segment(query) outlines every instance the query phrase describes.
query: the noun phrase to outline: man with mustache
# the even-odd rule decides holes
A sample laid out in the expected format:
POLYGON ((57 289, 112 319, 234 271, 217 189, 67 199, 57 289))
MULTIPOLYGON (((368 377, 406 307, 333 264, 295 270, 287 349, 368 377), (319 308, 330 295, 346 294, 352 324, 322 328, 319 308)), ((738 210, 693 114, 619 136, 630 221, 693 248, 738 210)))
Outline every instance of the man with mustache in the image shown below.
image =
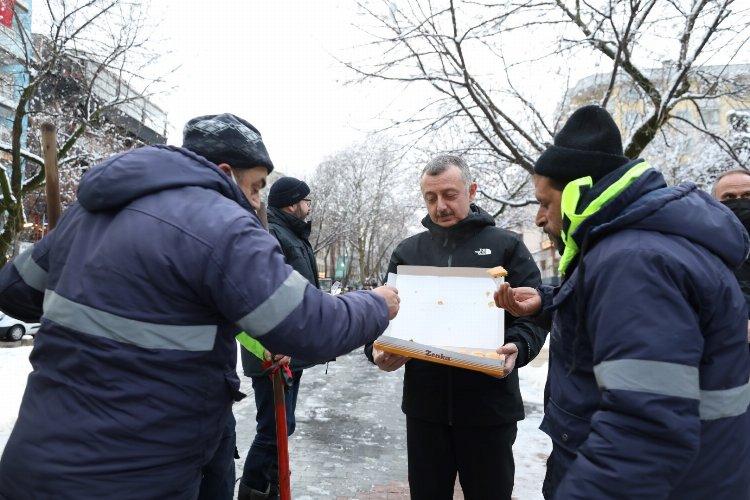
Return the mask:
MULTIPOLYGON (((259 358, 242 348, 242 362, 245 375, 251 377, 256 406, 256 433, 246 458, 239 486, 238 500, 258 500, 275 499, 279 498, 276 424, 273 389, 273 384, 263 368, 259 358)), ((278 241, 287 263, 314 287, 319 288, 318 272, 313 249, 309 241, 311 222, 307 220, 311 212, 310 188, 304 181, 288 176, 278 180, 271 186, 268 198, 268 210, 269 230, 278 241)), ((295 412, 303 369, 315 364, 296 358, 283 357, 280 362, 289 365, 293 375, 285 392, 286 423, 288 435, 292 435, 296 427, 295 412)), ((312 336, 318 332, 310 332, 312 336)))
MULTIPOLYGON (((515 318, 506 314, 505 345, 498 348, 498 353, 506 355, 506 368, 511 372, 502 380, 476 372, 407 358, 383 352, 368 346, 366 354, 383 371, 393 371, 405 365, 402 409, 406 416, 409 484, 411 497, 418 500, 452 499, 457 473, 465 498, 469 500, 510 499, 514 481, 514 463, 512 449, 517 430, 517 421, 525 417, 515 366, 522 367, 535 357, 544 343, 546 332, 528 320, 515 318)), ((524 243, 513 233, 496 227, 493 217, 472 203, 478 190, 465 162, 458 156, 442 155, 431 160, 423 170, 419 183, 428 212, 422 223, 428 230, 402 241, 392 254, 388 271, 395 273, 398 265, 416 265, 490 268, 503 265, 508 271, 507 280, 515 286, 538 286, 541 280, 539 271, 524 243)))
POLYGON ((535 315, 539 324, 551 324, 549 373, 545 395, 545 416, 540 428, 550 436, 553 444, 543 488, 545 498, 570 499, 639 498, 688 499, 750 499, 750 356, 746 345, 747 305, 731 270, 746 260, 750 238, 735 216, 692 183, 668 188, 662 175, 642 159, 630 160, 623 155, 620 131, 605 109, 591 104, 575 111, 535 164, 535 192, 540 205, 535 222, 559 245, 563 281, 560 287, 518 288, 502 285, 496 294, 496 304, 517 316, 535 315))

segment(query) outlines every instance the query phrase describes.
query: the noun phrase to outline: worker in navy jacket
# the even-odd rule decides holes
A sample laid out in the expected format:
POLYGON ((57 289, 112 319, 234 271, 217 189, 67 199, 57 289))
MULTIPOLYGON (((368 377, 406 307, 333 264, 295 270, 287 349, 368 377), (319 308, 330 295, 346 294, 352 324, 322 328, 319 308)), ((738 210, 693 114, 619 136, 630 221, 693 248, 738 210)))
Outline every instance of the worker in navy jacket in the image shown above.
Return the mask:
POLYGON ((259 339, 270 351, 321 362, 377 339, 397 310, 397 295, 389 288, 334 297, 321 292, 287 265, 275 239, 262 228, 252 206, 259 204, 259 192, 273 166, 258 131, 243 119, 227 114, 193 119, 185 128, 184 147, 145 147, 111 157, 88 172, 80 183, 77 202, 66 211, 56 229, 0 270, 0 311, 28 321, 42 319, 30 360, 33 366, 15 426, 0 460, 0 496, 4 499, 197 498, 202 467, 213 457, 231 413, 231 403, 240 397, 234 336, 240 328, 259 339))
POLYGON ((618 129, 607 112, 596 105, 576 110, 535 166, 535 187, 540 206, 536 222, 555 241, 562 254, 560 269, 565 277, 559 289, 501 288, 496 297, 498 304, 516 315, 538 314, 537 321, 551 320, 550 364, 542 429, 553 442, 543 490, 545 498, 566 499, 634 498, 638 499, 750 499, 750 360, 746 340, 748 309, 732 270, 744 263, 750 244, 746 230, 730 210, 690 183, 668 188, 662 175, 645 161, 624 158, 618 129))

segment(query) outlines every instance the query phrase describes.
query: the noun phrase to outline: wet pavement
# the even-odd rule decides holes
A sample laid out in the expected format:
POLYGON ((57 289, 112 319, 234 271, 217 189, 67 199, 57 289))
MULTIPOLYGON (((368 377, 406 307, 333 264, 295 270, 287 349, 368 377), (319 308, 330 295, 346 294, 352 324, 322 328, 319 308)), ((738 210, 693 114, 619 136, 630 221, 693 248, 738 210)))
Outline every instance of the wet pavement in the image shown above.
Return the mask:
MULTIPOLYGON (((304 371, 299 393, 296 430, 290 441, 293 498, 300 500, 332 498, 337 499, 408 499, 405 418, 400 409, 403 370, 387 373, 378 370, 359 352, 342 357, 327 366, 318 366, 304 371)), ((517 471, 514 498, 527 499, 541 498, 540 492, 545 460, 549 451, 548 440, 537 428, 541 419, 541 406, 532 404, 526 406, 527 419, 519 423, 518 438, 514 447, 517 471)), ((242 377, 242 390, 249 396, 234 406, 237 425, 237 442, 241 458, 236 461, 237 477, 240 477, 244 460, 255 433, 255 407, 250 379, 242 377)), ((455 498, 463 498, 458 487, 455 498)))

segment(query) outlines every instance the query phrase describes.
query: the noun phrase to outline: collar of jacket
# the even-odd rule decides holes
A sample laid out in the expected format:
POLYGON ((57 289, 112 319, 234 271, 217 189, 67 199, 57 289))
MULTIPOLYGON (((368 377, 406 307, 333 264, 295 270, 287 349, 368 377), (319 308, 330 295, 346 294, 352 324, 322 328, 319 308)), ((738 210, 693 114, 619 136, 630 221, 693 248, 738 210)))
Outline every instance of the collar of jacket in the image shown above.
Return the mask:
POLYGON ((561 209, 563 220, 561 236, 565 247, 559 266, 560 273, 565 275, 571 264, 577 256, 586 232, 578 230, 585 222, 615 200, 642 175, 651 168, 649 164, 641 159, 624 165, 605 177, 595 184, 590 176, 577 179, 568 183, 563 192, 561 202, 561 209))
POLYGON ((495 226, 495 221, 489 214, 473 203, 470 206, 470 211, 468 216, 454 225, 446 228, 434 223, 428 215, 423 218, 422 224, 430 233, 434 237, 441 240, 457 242, 469 238, 487 226, 495 226))
POLYGON ((273 223, 287 228, 300 238, 308 241, 311 231, 311 221, 305 221, 285 212, 282 210, 275 207, 268 207, 268 215, 269 223, 273 223))

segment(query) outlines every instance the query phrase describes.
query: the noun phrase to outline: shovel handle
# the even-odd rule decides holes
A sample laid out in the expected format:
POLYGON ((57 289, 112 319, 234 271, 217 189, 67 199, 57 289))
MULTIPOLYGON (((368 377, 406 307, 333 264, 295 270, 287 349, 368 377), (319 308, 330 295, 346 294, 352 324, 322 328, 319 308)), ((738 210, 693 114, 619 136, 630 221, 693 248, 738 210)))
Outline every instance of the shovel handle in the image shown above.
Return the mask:
POLYGON ((290 473, 287 429, 284 388, 285 384, 281 370, 276 370, 271 376, 273 383, 274 400, 276 421, 277 452, 278 454, 278 470, 279 492, 280 500, 291 500, 290 473))

